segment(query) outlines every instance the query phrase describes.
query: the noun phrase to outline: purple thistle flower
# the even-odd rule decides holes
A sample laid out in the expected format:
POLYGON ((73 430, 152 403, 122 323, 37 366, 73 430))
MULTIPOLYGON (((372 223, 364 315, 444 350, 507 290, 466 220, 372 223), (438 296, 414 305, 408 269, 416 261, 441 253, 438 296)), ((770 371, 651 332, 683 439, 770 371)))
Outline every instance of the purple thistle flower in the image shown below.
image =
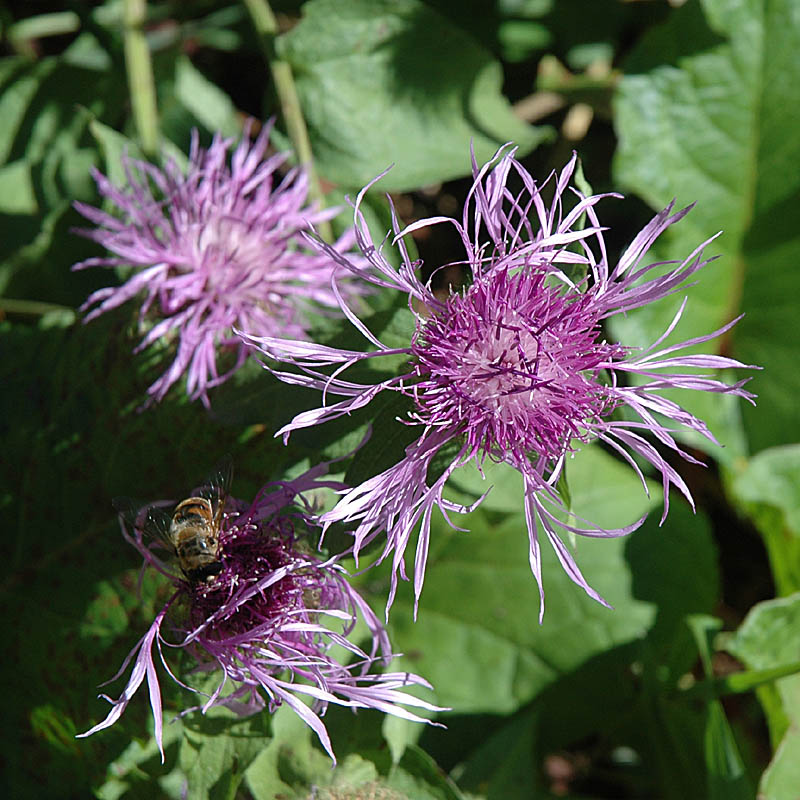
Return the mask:
MULTIPOLYGON (((116 216, 79 202, 74 206, 98 228, 76 230, 104 247, 114 255, 76 263, 75 270, 95 266, 135 268, 123 285, 96 290, 83 305, 88 321, 138 295, 144 295, 139 317, 145 333, 137 352, 163 338, 176 344, 174 359, 165 373, 148 388, 149 402, 162 400, 169 388, 185 374, 187 395, 208 404, 207 390, 225 381, 244 362, 248 350, 231 332, 233 325, 264 335, 306 336, 311 313, 338 313, 338 303, 330 285, 335 263, 327 253, 310 249, 299 234, 336 215, 337 209, 320 211, 306 204, 308 181, 305 171, 293 168, 279 181, 277 172, 289 155, 284 153, 266 157, 271 124, 251 143, 249 122, 228 166, 228 152, 233 142, 216 134, 207 152, 201 149, 194 131, 186 174, 170 159, 163 169, 123 155, 122 162, 127 179, 127 188, 120 190, 98 171, 92 172, 100 192, 117 210, 116 216)), ((339 254, 352 246, 354 239, 351 229, 331 249, 339 254)))
POLYGON ((392 556, 393 576, 386 614, 396 594, 398 575, 406 580, 404 553, 419 522, 414 568, 415 613, 423 583, 434 506, 446 513, 469 511, 443 498, 444 485, 456 468, 472 460, 479 469, 486 459, 510 464, 523 476, 530 565, 540 591, 540 622, 545 611, 539 536, 544 533, 569 577, 599 603, 608 604, 588 584, 558 531, 593 537, 614 537, 630 533, 645 519, 620 529, 601 529, 584 520, 573 526, 558 490, 566 456, 585 443, 600 440, 626 460, 648 489, 635 457, 648 461, 662 477, 665 519, 672 484, 692 503, 688 487, 652 441, 695 463, 673 438, 675 427, 695 431, 715 442, 706 424, 660 393, 675 388, 734 394, 752 401, 753 395, 742 388, 746 379, 731 385, 697 371, 747 366, 731 358, 682 352, 730 330, 736 320, 707 335, 672 345, 662 344, 681 319, 683 304, 663 336, 642 351, 605 339, 603 321, 677 292, 682 283, 709 262, 701 256, 711 237, 680 263, 642 263, 654 240, 690 210, 674 212, 672 204, 649 221, 612 268, 594 207, 605 195, 585 196, 569 185, 577 161, 575 156, 554 179, 554 199, 548 207, 535 180, 505 147, 480 169, 473 158, 474 180, 460 221, 443 217, 423 219, 401 229, 394 215, 394 240, 403 258, 399 268, 393 268, 374 244, 359 209, 369 185, 357 197, 355 212, 358 245, 374 269, 373 274, 319 243, 347 271, 372 284, 405 292, 417 326, 408 348, 387 349, 341 300, 343 311, 374 349, 364 353, 245 333, 241 337, 271 358, 300 366, 301 374, 276 372, 284 381, 320 389, 344 400, 297 415, 279 434, 319 424, 364 406, 381 391, 395 391, 412 398, 414 409, 405 423, 418 426, 419 434, 399 463, 344 493, 336 507, 321 517, 326 527, 335 522, 355 523, 354 554, 385 531, 387 537, 380 560, 392 556), (454 225, 463 243, 471 284, 441 300, 415 275, 419 263, 410 260, 402 237, 440 222, 454 225), (408 368, 401 374, 369 387, 342 379, 342 369, 361 360, 405 354, 408 368), (330 377, 318 368, 341 364, 330 377), (575 199, 571 209, 564 202, 568 187, 575 199), (577 281, 569 277, 578 267, 586 277, 577 281), (447 463, 441 470, 434 461, 438 454, 447 463), (624 407, 627 415, 611 414, 624 407))
POLYGON ((340 483, 316 480, 329 466, 323 463, 293 481, 266 485, 250 505, 227 498, 219 534, 220 571, 208 580, 192 581, 171 571, 143 537, 141 515, 131 526, 131 519, 120 519, 124 537, 138 549, 148 566, 169 577, 175 590, 111 681, 116 680, 133 660, 129 681, 117 700, 101 695, 113 705, 105 720, 79 736, 87 737, 116 723, 146 677, 155 727, 155 735, 163 760, 161 695, 155 652, 171 678, 186 689, 205 694, 178 679, 167 661, 169 649, 180 649, 191 655, 197 663, 194 673, 220 672, 220 683, 201 705, 189 708, 180 715, 223 705, 243 716, 288 704, 314 732, 335 763, 331 741, 321 718, 330 702, 355 709, 372 708, 413 721, 429 722, 401 705, 433 711, 447 711, 403 691, 414 684, 431 688, 423 678, 410 673, 371 673, 373 666, 386 667, 394 657, 385 629, 360 595, 348 584, 342 567, 312 555, 304 537, 313 523, 312 510, 298 493, 323 487, 342 488, 340 483), (347 639, 360 616, 371 635, 368 652, 347 639), (329 652, 334 645, 349 652, 352 662, 342 665, 329 652), (302 697, 313 699, 312 707, 303 702, 302 697))

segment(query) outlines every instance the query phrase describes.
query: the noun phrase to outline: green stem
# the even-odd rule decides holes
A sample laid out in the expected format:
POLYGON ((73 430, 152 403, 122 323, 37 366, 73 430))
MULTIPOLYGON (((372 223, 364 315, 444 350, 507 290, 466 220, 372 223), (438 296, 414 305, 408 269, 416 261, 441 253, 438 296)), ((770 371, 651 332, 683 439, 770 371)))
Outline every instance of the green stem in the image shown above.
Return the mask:
MULTIPOLYGON (((275 51, 275 39, 278 33, 277 22, 268 0, 243 0, 254 26, 271 71, 285 124, 299 163, 307 171, 309 182, 309 197, 322 208, 325 204, 324 197, 314 165, 310 140, 300 104, 290 65, 278 57, 275 51)), ((332 241, 332 230, 328 222, 319 224, 319 232, 325 240, 332 241)))
POLYGON ((124 0, 124 48, 133 115, 142 149, 149 156, 155 155, 159 142, 158 121, 155 86, 150 52, 144 32, 144 25, 146 18, 146 0, 124 0))
POLYGON ((682 691, 682 697, 701 698, 707 700, 731 694, 737 694, 749 692, 765 684, 771 683, 779 679, 800 673, 800 662, 793 662, 782 666, 746 671, 721 677, 707 678, 682 691))
POLYGON ((76 315, 74 309, 66 306, 39 301, 7 298, 0 298, 0 314, 14 314, 30 316, 41 316, 53 312, 76 315))

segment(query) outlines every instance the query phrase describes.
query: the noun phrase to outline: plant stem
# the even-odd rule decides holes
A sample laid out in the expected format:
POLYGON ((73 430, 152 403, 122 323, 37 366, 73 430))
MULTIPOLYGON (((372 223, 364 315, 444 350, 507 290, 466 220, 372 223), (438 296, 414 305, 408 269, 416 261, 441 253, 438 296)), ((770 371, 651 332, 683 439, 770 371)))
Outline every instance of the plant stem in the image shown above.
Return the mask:
POLYGON ((706 700, 732 694, 736 694, 749 692, 763 685, 779 679, 800 673, 800 662, 794 662, 776 667, 750 670, 731 674, 726 676, 706 678, 681 691, 683 697, 700 698, 706 700))
POLYGON ((40 301, 1 297, 0 300, 0 318, 6 314, 14 314, 30 316, 43 316, 46 314, 54 312, 75 315, 75 310, 67 306, 40 301))
MULTIPOLYGON (((301 108, 290 65, 275 54, 275 39, 278 32, 276 18, 267 0, 243 0, 254 26, 271 71, 285 124, 299 163, 307 172, 309 183, 309 197, 322 208, 325 204, 324 197, 314 165, 310 141, 301 108)), ((329 223, 325 222, 318 226, 321 237, 327 241, 332 241, 332 231, 329 223)))
POLYGON ((156 93, 150 53, 144 31, 144 25, 146 18, 146 0, 124 0, 124 51, 134 120, 142 149, 146 155, 151 156, 156 153, 159 140, 156 93))

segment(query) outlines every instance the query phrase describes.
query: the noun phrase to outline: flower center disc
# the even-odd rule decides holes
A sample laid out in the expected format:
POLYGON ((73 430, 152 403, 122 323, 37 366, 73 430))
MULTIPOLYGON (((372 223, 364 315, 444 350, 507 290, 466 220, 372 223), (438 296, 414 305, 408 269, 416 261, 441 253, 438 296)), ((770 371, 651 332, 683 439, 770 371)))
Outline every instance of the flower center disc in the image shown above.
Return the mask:
POLYGON ((583 434, 583 422, 600 415, 607 406, 605 387, 597 378, 598 365, 612 357, 617 348, 598 340, 601 328, 580 292, 546 282, 544 273, 527 267, 514 273, 498 268, 471 285, 463 294, 451 294, 444 311, 427 321, 414 348, 421 380, 418 396, 419 418, 427 424, 462 426, 472 444, 492 456, 514 461, 533 450, 546 457, 559 457, 571 438, 583 434))

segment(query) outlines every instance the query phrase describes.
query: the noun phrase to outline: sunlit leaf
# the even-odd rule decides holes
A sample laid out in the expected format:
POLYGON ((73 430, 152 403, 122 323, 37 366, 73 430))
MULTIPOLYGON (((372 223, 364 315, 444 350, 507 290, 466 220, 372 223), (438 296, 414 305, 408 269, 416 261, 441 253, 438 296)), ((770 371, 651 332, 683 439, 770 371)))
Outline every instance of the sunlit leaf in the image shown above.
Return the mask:
MULTIPOLYGON (((764 669, 795 663, 798 659, 797 643, 800 636, 800 593, 789 597, 763 602, 753 608, 726 647, 749 667, 753 669, 764 669)), ((775 685, 782 702, 785 713, 795 725, 800 724, 800 676, 790 676, 777 681, 775 685)))
MULTIPOLYGON (((716 591, 714 555, 702 522, 676 510, 675 524, 659 531, 654 521, 628 539, 594 540, 579 537, 576 558, 588 582, 615 607, 612 612, 589 598, 565 574, 547 541, 542 542, 546 611, 543 625, 538 626, 538 591, 527 560, 528 540, 522 513, 495 524, 480 509, 462 520, 468 532, 451 532, 444 523, 435 523, 418 621, 412 623, 411 588, 401 585, 389 619, 395 648, 406 654, 402 662, 433 682, 439 703, 451 706, 459 713, 509 713, 591 658, 624 644, 640 641, 653 631, 652 647, 665 655, 684 634, 682 619, 686 613, 708 609, 716 591)), ((625 494, 607 495, 604 506, 593 509, 603 517, 616 514, 616 524, 628 523, 635 505, 623 506, 625 494)), ((580 481, 572 484, 576 512, 583 509, 580 481)), ((379 599, 385 590, 375 576, 367 584, 379 599)), ((675 669, 686 669, 685 656, 679 648, 675 669)))
POLYGON ((759 785, 759 798, 766 800, 784 800, 790 798, 800 784, 800 730, 794 727, 789 729, 779 746, 770 764, 764 773, 759 785))
MULTIPOLYGON (((755 449, 800 438, 800 417, 795 411, 800 382, 795 365, 800 339, 794 320, 800 285, 796 265, 800 256, 800 234, 795 220, 800 191, 800 140, 785 134, 800 122, 800 19, 793 0, 766 1, 704 0, 707 25, 691 7, 674 14, 669 21, 670 40, 681 43, 674 62, 623 78, 616 102, 616 123, 620 141, 616 164, 618 180, 659 210, 676 196, 679 206, 697 201, 697 207, 675 230, 665 251, 668 258, 684 258, 699 242, 723 229, 725 234, 711 245, 710 253, 722 256, 701 273, 699 285, 689 291, 691 299, 680 332, 685 338, 714 329, 743 311, 747 313, 726 345, 743 361, 762 365, 765 369, 753 379, 752 388, 760 397, 758 409, 744 408, 744 420, 755 449)), ((680 300, 679 296, 632 314, 632 327, 651 342, 663 329, 680 300)), ((650 55, 664 52, 643 41, 639 47, 650 55)))
POLYGON ((765 450, 751 459, 744 468, 736 471, 730 482, 730 489, 733 499, 750 515, 763 537, 769 553, 771 564, 778 590, 781 595, 787 595, 800 590, 800 445, 786 445, 765 450))
POLYGON ((469 148, 473 143, 479 164, 484 161, 503 143, 514 140, 525 153, 541 141, 545 134, 515 118, 501 92, 501 67, 488 50, 419 0, 360 0, 343 5, 335 0, 314 0, 304 5, 302 22, 278 40, 279 52, 292 65, 319 170, 325 178, 349 186, 362 186, 392 164, 396 165, 379 185, 386 190, 407 189, 470 173, 469 148))
POLYGON ((189 112, 211 132, 218 132, 223 135, 237 137, 241 134, 235 115, 235 107, 228 95, 216 86, 195 67, 188 58, 179 58, 175 66, 175 93, 177 98, 189 112))

